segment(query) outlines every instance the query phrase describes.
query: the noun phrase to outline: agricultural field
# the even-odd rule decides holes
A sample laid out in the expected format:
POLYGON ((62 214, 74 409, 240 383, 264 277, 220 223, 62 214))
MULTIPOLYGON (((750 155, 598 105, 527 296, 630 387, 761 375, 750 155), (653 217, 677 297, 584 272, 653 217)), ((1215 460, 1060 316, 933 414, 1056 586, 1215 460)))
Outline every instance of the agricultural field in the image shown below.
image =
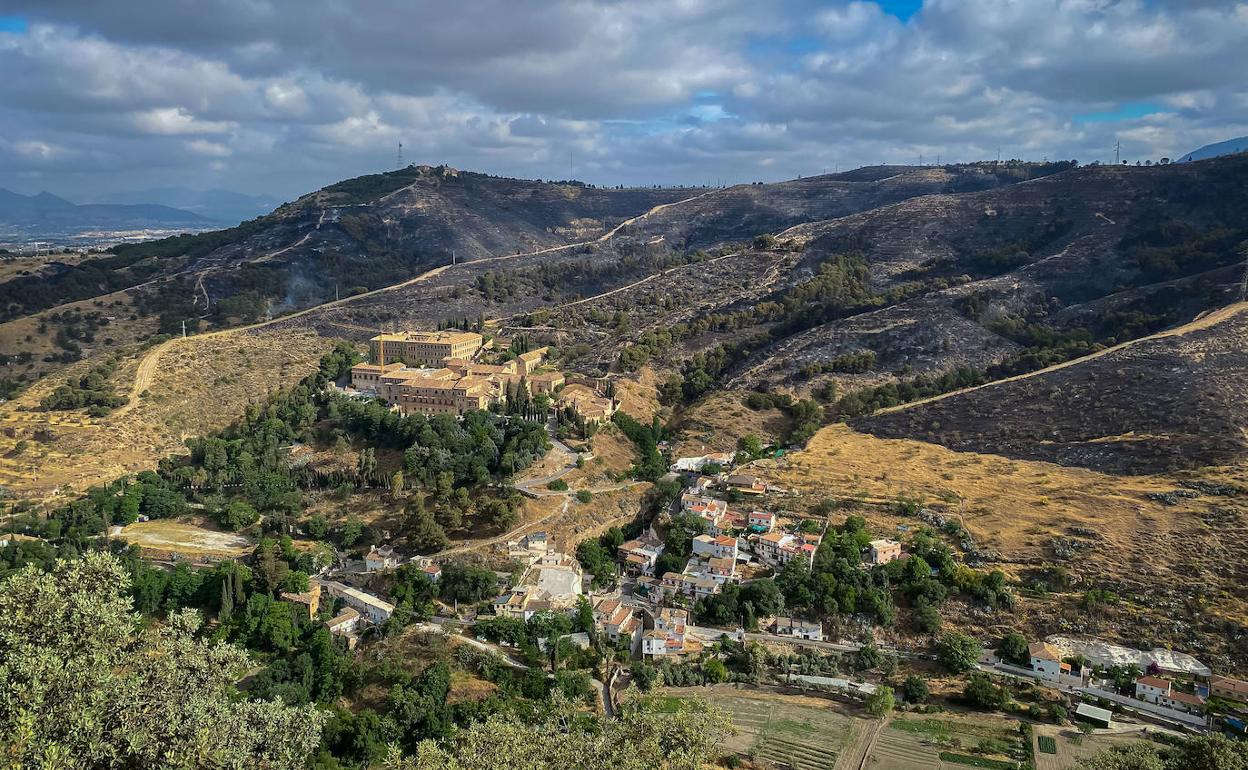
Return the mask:
POLYGON ((252 543, 247 538, 236 534, 209 529, 186 517, 179 519, 158 519, 130 524, 122 529, 118 538, 149 551, 171 553, 194 557, 198 556, 219 557, 238 557, 251 553, 252 543))
POLYGON ((1144 730, 1122 733, 1104 733, 1085 736, 1073 728, 1061 728, 1053 726, 1037 726, 1035 760, 1036 770, 1071 770, 1079 762, 1107 749, 1147 740, 1144 730), (1041 742, 1042 738, 1050 738, 1054 740, 1055 753, 1049 753, 1042 750, 1041 742))
POLYGON ((882 730, 870 749, 864 767, 873 770, 954 770, 972 766, 971 762, 978 760, 985 766, 1014 767, 1024 756, 1025 748, 1015 722, 1002 719, 972 719, 943 715, 939 718, 896 717, 882 730))
POLYGON ((839 770, 838 758, 845 756, 867 723, 844 712, 836 704, 823 700, 798 696, 777 696, 769 693, 740 691, 730 687, 700 687, 696 688, 672 688, 667 691, 674 700, 685 698, 703 698, 729 713, 736 733, 725 741, 724 750, 753 756, 779 766, 786 766, 801 770, 839 770))

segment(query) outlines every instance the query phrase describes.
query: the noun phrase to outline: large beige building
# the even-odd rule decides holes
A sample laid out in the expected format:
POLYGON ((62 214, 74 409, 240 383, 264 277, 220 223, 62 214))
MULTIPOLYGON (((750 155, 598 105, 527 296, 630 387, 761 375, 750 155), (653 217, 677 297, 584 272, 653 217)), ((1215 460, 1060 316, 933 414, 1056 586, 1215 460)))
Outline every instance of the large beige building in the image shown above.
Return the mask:
POLYGON ((375 364, 358 364, 352 368, 352 386, 358 391, 372 391, 405 414, 419 413, 427 415, 446 414, 457 416, 471 410, 486 409, 497 396, 497 389, 489 380, 474 376, 463 376, 449 368, 411 368, 395 363, 383 367, 375 364))
MULTIPOLYGON (((486 364, 471 360, 482 346, 482 336, 473 333, 444 331, 440 332, 409 332, 379 335, 370 340, 373 361, 402 359, 403 363, 362 363, 352 367, 352 387, 357 391, 373 393, 405 414, 448 415, 459 416, 468 411, 486 409, 495 401, 500 399, 513 383, 523 381, 543 363, 547 349, 542 348, 497 365, 486 364)), ((535 374, 531 392, 550 392, 564 380, 561 373, 556 376, 535 374)))
POLYGON ((483 339, 480 333, 449 331, 385 333, 376 336, 370 340, 370 359, 383 364, 397 359, 410 366, 440 366, 445 358, 471 359, 482 346, 483 339), (380 360, 384 353, 385 361, 380 360))

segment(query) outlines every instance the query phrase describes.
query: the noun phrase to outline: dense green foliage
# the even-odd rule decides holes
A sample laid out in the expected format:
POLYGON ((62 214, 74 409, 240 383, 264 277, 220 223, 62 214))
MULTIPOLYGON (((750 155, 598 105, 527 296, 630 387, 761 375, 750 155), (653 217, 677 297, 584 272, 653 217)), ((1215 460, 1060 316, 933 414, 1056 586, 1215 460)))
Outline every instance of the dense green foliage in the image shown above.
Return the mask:
POLYGON ((114 388, 108 381, 117 368, 117 358, 110 358, 103 363, 94 367, 85 375, 67 380, 65 385, 59 387, 41 400, 41 407, 46 410, 69 410, 88 406, 88 413, 94 416, 103 416, 113 409, 126 403, 127 399, 116 394, 114 388))
POLYGON ((174 612, 160 628, 145 628, 134 613, 128 596, 129 580, 118 560, 105 554, 90 554, 81 560, 61 563, 52 574, 29 567, 6 580, 0 593, 0 752, 5 767, 92 768, 139 767, 302 768, 317 742, 324 717, 310 708, 294 708, 275 701, 238 699, 233 685, 250 667, 244 650, 197 637, 201 619, 192 611, 174 612))
POLYGON ((527 722, 511 717, 499 715, 460 731, 450 742, 439 746, 427 741, 417 747, 414 755, 406 758, 393 754, 387 759, 386 770, 568 770, 575 768, 590 770, 697 770, 706 766, 717 746, 729 731, 728 720, 721 712, 700 702, 684 702, 675 713, 656 702, 638 700, 626 703, 614 719, 604 720, 586 716, 569 719, 566 706, 557 705, 527 722))
POLYGON ((638 479, 654 481, 667 472, 667 463, 657 447, 659 441, 663 440, 663 430, 657 415, 649 426, 643 425, 622 410, 617 410, 612 417, 612 421, 628 439, 634 443, 639 460, 632 466, 631 475, 638 479))
POLYGON ((1219 735, 1189 738, 1169 747, 1137 743, 1105 750, 1093 757, 1082 761, 1076 767, 1080 770, 1248 770, 1248 742, 1235 741, 1219 735))

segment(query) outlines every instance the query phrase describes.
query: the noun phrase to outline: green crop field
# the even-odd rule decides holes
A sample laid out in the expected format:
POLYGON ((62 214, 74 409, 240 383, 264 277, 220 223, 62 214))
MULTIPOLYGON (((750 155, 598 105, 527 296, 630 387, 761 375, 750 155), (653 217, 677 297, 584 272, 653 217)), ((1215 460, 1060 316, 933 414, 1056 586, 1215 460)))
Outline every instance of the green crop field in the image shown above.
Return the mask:
POLYGON ((943 716, 939 718, 896 717, 880 734, 869 752, 866 766, 872 770, 953 770, 960 767, 1015 768, 1025 752, 1022 737, 1012 723, 1000 720, 981 720, 963 717, 943 716))

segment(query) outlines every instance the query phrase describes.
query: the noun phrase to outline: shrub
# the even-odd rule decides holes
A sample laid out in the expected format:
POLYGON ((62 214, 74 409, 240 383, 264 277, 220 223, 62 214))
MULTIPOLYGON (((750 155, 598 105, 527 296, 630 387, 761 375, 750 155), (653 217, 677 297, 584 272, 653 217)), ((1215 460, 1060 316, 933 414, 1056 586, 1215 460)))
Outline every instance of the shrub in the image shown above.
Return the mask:
POLYGON ((561 479, 555 479, 547 484, 547 489, 554 491, 566 491, 569 489, 567 482, 561 479))

